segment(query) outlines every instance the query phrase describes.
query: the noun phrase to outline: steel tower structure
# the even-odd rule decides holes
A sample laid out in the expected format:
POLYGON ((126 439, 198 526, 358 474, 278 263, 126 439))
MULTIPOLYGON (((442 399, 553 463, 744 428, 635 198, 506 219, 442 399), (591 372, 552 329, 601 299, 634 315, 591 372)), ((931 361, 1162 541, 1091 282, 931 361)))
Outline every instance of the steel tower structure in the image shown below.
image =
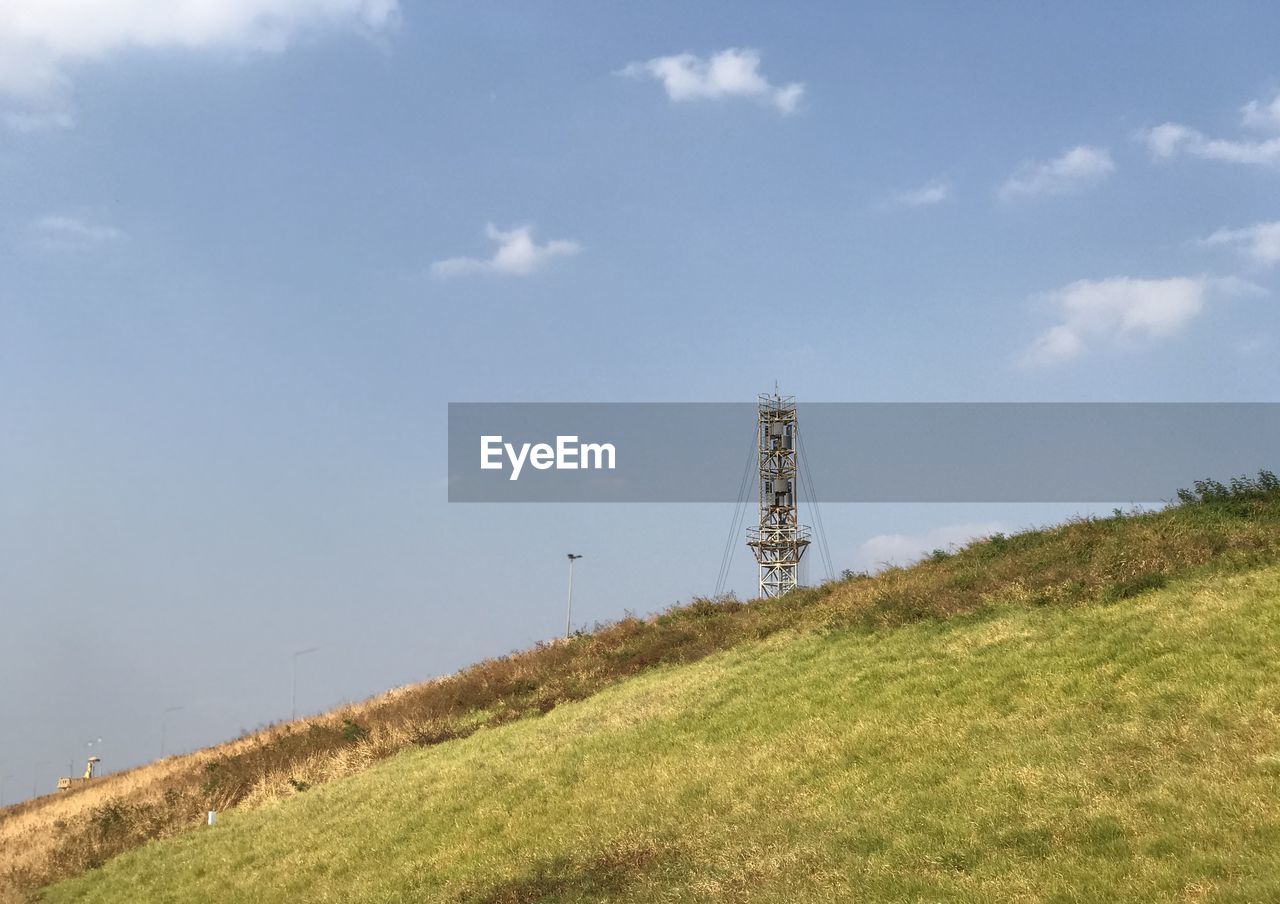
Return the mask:
POLYGON ((797 503, 797 411, 794 397, 783 397, 776 394, 759 396, 757 442, 759 474, 759 527, 748 529, 748 542, 758 563, 760 592, 764 597, 778 597, 795 588, 798 583, 798 565, 810 541, 809 528, 799 525, 797 503))

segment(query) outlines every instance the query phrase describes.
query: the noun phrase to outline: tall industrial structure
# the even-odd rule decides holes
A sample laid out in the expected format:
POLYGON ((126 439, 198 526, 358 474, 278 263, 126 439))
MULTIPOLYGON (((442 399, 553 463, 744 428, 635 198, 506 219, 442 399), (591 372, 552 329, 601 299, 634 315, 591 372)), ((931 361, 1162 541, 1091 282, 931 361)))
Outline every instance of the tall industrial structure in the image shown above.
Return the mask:
POLYGON ((783 397, 776 394, 759 396, 757 439, 759 478, 759 528, 748 528, 748 542, 758 563, 760 592, 764 597, 778 597, 795 588, 798 583, 798 566, 810 541, 809 528, 799 525, 797 502, 797 411, 794 397, 783 397))

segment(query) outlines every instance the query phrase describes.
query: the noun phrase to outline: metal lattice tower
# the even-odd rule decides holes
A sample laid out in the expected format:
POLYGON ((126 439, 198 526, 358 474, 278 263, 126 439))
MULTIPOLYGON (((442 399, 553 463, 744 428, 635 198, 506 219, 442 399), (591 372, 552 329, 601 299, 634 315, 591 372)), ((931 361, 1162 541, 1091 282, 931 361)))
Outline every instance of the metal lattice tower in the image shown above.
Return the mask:
POLYGON ((799 525, 796 494, 797 482, 797 411, 794 397, 783 397, 776 394, 759 396, 757 439, 759 474, 760 527, 748 529, 748 542, 758 563, 760 591, 764 597, 778 597, 795 588, 798 583, 798 565, 809 543, 809 528, 799 525))

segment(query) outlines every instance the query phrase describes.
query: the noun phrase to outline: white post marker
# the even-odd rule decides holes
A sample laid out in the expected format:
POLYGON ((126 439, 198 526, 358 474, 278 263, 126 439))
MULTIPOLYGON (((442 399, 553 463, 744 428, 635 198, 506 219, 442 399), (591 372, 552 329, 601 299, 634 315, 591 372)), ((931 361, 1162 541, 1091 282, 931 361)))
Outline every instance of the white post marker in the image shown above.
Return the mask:
POLYGON ((217 811, 213 810, 209 810, 207 814, 207 825, 211 826, 215 825, 217 817, 217 811))
POLYGON ((567 640, 571 635, 572 601, 573 595, 573 568, 575 560, 582 558, 582 555, 571 554, 567 554, 569 565, 569 578, 568 597, 565 636, 567 640))

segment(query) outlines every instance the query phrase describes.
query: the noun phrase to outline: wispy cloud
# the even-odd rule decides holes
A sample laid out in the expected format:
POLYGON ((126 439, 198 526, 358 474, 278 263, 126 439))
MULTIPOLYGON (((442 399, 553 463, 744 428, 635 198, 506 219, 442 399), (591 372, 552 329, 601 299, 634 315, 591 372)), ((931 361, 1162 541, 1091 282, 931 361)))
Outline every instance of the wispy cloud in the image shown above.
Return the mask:
MULTIPOLYGON (((1280 164, 1280 137, 1257 139, 1226 139, 1210 137, 1199 130, 1181 123, 1167 122, 1137 134, 1146 144, 1150 155, 1157 160, 1168 160, 1181 156, 1238 164, 1266 166, 1280 164)), ((1255 129, 1280 130, 1280 95, 1268 102, 1252 101, 1240 108, 1242 126, 1255 129)))
POLYGON ((444 278, 480 274, 528 275, 543 267, 551 258, 577 255, 581 250, 581 244, 571 240, 550 240, 540 245, 533 240, 531 225, 519 226, 503 231, 488 223, 485 234, 499 245, 490 258, 456 257, 432 263, 432 275, 444 278))
POLYGON ((1205 245, 1232 247, 1251 261, 1262 266, 1270 266, 1280 263, 1280 221, 1258 222, 1248 227, 1232 229, 1221 228, 1200 242, 1205 245))
POLYGON ((116 227, 99 223, 92 223, 76 217, 60 215, 48 215, 36 221, 32 228, 39 243, 46 247, 53 248, 90 246, 124 239, 124 233, 116 227))
POLYGON ((761 59, 758 51, 748 48, 731 48, 717 52, 705 59, 690 53, 661 57, 629 64, 619 72, 623 75, 635 78, 650 78, 661 82, 669 98, 676 103, 699 100, 746 99, 772 106, 785 115, 795 112, 804 94, 805 86, 798 82, 781 85, 773 84, 759 72, 761 59))
POLYGON ((917 188, 897 193, 891 200, 892 206, 916 208, 936 205, 949 199, 951 195, 951 188, 947 183, 939 180, 934 180, 917 188))
POLYGON ((1027 163, 1022 166, 997 189, 997 196, 1006 201, 1028 196, 1062 194, 1087 184, 1098 182, 1112 173, 1116 168, 1108 149, 1082 145, 1070 149, 1058 157, 1048 161, 1027 163))
POLYGON ((69 108, 39 111, 23 110, 15 110, 4 112, 2 118, 5 125, 12 131, 27 134, 42 132, 58 129, 68 129, 74 127, 75 119, 69 108))
POLYGON ((1152 157, 1158 160, 1167 160, 1182 155, 1208 160, 1251 165, 1280 165, 1280 137, 1264 140, 1231 140, 1210 138, 1199 131, 1177 123, 1166 123, 1142 133, 1152 157))
POLYGON ((1242 121, 1245 126, 1258 129, 1273 130, 1280 130, 1280 94, 1277 94, 1273 99, 1267 102, 1263 102, 1256 100, 1250 101, 1241 108, 1242 121))
POLYGON ((1025 365, 1045 366, 1063 363, 1081 356, 1097 343, 1129 345, 1136 341, 1165 339, 1176 334, 1201 313, 1211 295, 1229 295, 1262 292, 1257 286, 1235 278, 1178 277, 1163 279, 1141 279, 1121 276, 1098 280, 1081 280, 1036 298, 1058 311, 1061 321, 1040 335, 1024 353, 1022 360, 1025 365))
POLYGON ((1272 344, 1272 339, 1270 334, 1253 334, 1236 343, 1236 352, 1243 356, 1251 356, 1270 351, 1272 344))
POLYGON ((957 547, 1004 530, 1005 526, 998 521, 960 523, 936 528, 920 534, 883 534, 872 537, 859 547, 858 560, 865 567, 892 565, 904 566, 916 561, 934 550, 939 549, 950 551, 957 547))
POLYGON ((10 128, 23 131, 68 127, 72 122, 71 102, 72 86, 70 70, 78 64, 101 60, 128 47, 158 50, 223 48, 239 52, 275 52, 284 49, 299 33, 329 29, 354 29, 372 33, 388 27, 395 19, 398 0, 174 0, 170 2, 84 2, 80 0, 6 0, 0 7, 0 98, 8 102, 0 114, 10 128))

